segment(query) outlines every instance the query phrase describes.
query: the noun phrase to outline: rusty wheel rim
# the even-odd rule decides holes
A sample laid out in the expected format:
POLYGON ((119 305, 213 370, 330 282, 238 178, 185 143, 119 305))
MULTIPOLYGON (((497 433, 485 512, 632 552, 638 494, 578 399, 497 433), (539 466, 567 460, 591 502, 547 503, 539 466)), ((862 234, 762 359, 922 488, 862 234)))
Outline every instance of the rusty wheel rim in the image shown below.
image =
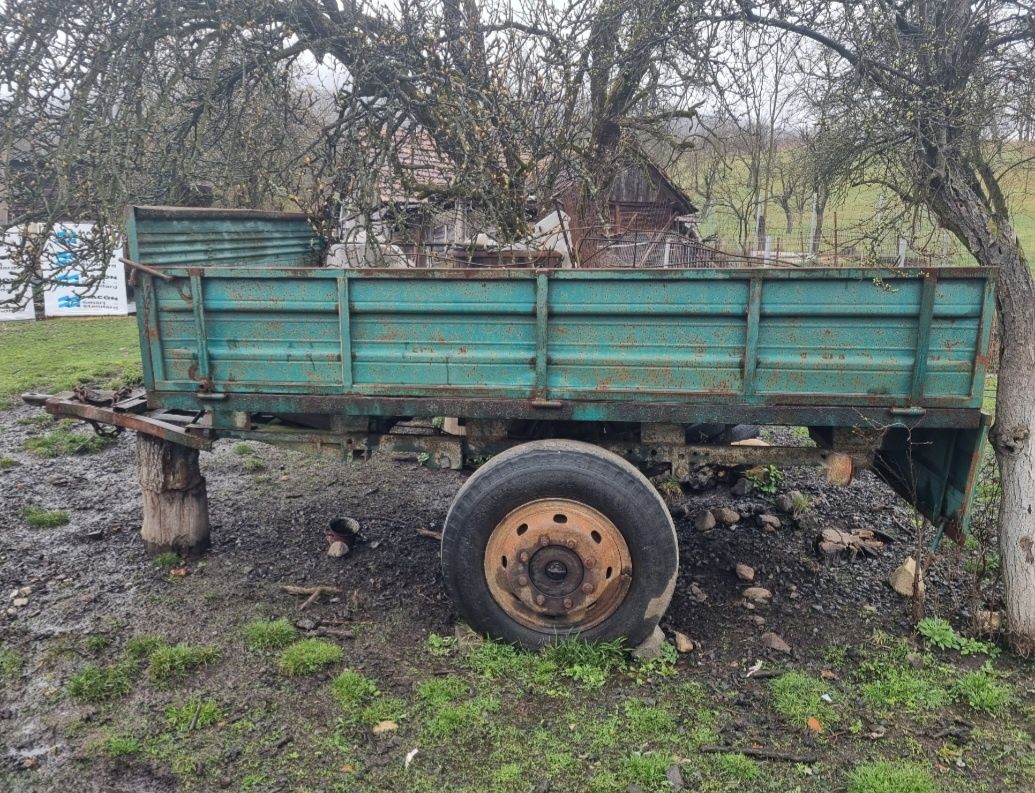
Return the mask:
POLYGON ((492 598, 512 618, 526 627, 544 633, 589 629, 613 614, 625 598, 632 580, 632 563, 627 543, 618 528, 600 512, 580 502, 567 499, 543 499, 526 503, 504 517, 489 536, 484 558, 484 573, 492 598))

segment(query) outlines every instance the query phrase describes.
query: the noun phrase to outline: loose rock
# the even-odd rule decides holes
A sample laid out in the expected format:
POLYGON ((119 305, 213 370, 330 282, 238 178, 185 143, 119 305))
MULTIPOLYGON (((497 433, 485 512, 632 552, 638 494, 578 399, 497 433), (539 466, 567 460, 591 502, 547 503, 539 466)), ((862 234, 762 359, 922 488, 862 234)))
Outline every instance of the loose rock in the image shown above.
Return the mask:
POLYGON ((678 765, 672 764, 666 771, 666 778, 673 791, 681 791, 685 788, 685 783, 678 765))
POLYGON ((697 583, 692 583, 690 589, 691 596, 698 602, 703 602, 707 600, 707 594, 701 589, 697 583))
POLYGON ((761 643, 768 649, 778 652, 787 653, 791 653, 791 648, 776 632, 767 632, 761 635, 761 643))
POLYGON ((732 525, 738 523, 741 518, 740 514, 733 510, 727 507, 722 507, 712 511, 713 516, 716 521, 725 525, 732 525))
POLYGON ((746 564, 738 563, 735 568, 736 575, 740 580, 749 583, 754 582, 755 572, 753 568, 746 564))
POLYGON ((759 515, 759 520, 763 527, 774 530, 782 527, 782 521, 774 515, 766 513, 759 515))
POLYGON ((344 541, 334 541, 329 546, 327 552, 327 556, 338 558, 345 556, 349 553, 349 547, 344 541))
POLYGON ((673 638, 677 652, 684 654, 692 652, 696 645, 687 635, 678 631, 673 631, 673 638))
POLYGON ((772 596, 771 591, 763 587, 749 587, 743 591, 742 596, 750 602, 766 604, 771 600, 772 596))
MULTIPOLYGON (((889 576, 889 583, 894 590, 903 597, 912 598, 914 581, 917 570, 916 560, 911 555, 889 576)), ((921 595, 924 591, 923 575, 921 571, 918 589, 921 595)))
POLYGON ((716 520, 711 511, 705 510, 701 510, 694 516, 694 526, 697 531, 708 531, 714 528, 716 524, 716 520))

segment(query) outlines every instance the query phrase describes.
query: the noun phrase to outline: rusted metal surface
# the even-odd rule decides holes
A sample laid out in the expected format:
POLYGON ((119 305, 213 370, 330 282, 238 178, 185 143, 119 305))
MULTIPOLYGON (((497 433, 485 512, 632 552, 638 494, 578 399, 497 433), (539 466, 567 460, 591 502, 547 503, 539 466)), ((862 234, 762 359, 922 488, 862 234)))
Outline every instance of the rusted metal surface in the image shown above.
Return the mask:
MULTIPOLYGON (((974 428, 980 424, 979 411, 969 409, 937 408, 928 410, 922 415, 893 415, 887 407, 828 405, 738 405, 701 398, 681 401, 627 402, 612 400, 570 400, 544 407, 539 402, 517 398, 466 398, 449 396, 397 397, 386 396, 278 394, 237 392, 226 395, 226 408, 251 412, 370 416, 458 416, 481 419, 519 419, 642 422, 696 422, 768 424, 802 426, 854 426, 858 425, 948 427, 974 428)), ((181 410, 207 409, 192 391, 148 391, 151 407, 164 406, 181 410)))
MULTIPOLYGON (((272 427, 248 427, 249 416, 354 416, 386 421, 405 416, 454 416, 475 420, 518 420, 680 425, 696 422, 782 424, 814 427, 876 427, 931 440, 931 447, 904 461, 891 446, 882 450, 880 473, 903 490, 913 481, 913 500, 940 525, 965 515, 971 459, 984 431, 980 409, 994 299, 994 271, 976 268, 863 269, 843 268, 643 270, 501 268, 338 270, 317 267, 322 243, 305 217, 286 214, 135 208, 128 221, 129 259, 174 278, 173 283, 142 271, 139 323, 150 409, 211 412, 213 433, 273 432, 272 427)), ((458 467, 479 439, 464 447, 454 438, 402 439, 303 427, 278 429, 280 443, 313 443, 361 456, 378 444, 396 451, 420 447, 436 464, 458 467)), ((717 456, 709 449, 698 457, 670 431, 665 443, 635 443, 623 451, 632 458, 667 462, 675 472, 717 456)), ((844 481, 869 459, 860 449, 839 450, 782 451, 785 463, 800 459, 824 463, 834 479, 844 481)))
POLYGON ((633 574, 631 556, 623 535, 611 521, 598 511, 577 501, 566 499, 541 499, 524 504, 506 516, 495 528, 489 538, 484 555, 484 573, 493 599, 509 616, 530 629, 545 633, 574 628, 585 630, 598 624, 615 612, 627 593, 633 574))
POLYGON ((189 433, 185 426, 133 412, 119 410, 114 407, 103 407, 79 401, 72 394, 47 397, 43 405, 46 411, 54 416, 76 418, 95 425, 108 426, 131 430, 167 440, 182 445, 201 450, 210 450, 212 445, 211 440, 199 434, 189 433))

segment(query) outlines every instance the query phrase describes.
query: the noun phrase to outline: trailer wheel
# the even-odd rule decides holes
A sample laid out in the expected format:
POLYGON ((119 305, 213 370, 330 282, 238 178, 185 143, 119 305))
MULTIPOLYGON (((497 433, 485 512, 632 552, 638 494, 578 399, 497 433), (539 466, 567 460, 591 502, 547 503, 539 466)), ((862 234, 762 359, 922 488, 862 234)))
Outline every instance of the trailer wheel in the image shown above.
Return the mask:
POLYGON ((534 648, 575 634, 588 641, 603 641, 622 637, 635 646, 651 633, 670 602, 676 579, 678 556, 675 532, 667 507, 650 482, 632 464, 599 447, 575 441, 551 440, 526 443, 497 456, 470 477, 453 500, 443 530, 442 559, 445 586, 457 609, 475 631, 534 648))

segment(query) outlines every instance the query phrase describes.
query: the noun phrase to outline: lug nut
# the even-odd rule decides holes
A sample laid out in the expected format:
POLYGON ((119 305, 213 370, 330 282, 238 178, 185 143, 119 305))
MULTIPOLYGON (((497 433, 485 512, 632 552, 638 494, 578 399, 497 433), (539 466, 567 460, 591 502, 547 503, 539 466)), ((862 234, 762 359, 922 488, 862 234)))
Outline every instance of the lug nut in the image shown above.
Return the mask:
POLYGON ((582 585, 581 590, 584 594, 591 594, 594 592, 595 588, 593 584, 587 582, 582 585))
POLYGON ((570 609, 573 608, 573 601, 569 598, 565 598, 563 602, 563 604, 566 609, 570 609))
POLYGON ((576 545, 576 541, 573 539, 568 539, 565 544, 569 549, 573 549, 576 545))
POLYGON ((535 601, 537 605, 542 606, 545 604, 545 597, 541 594, 540 594, 535 597, 535 601))
POLYGON ((595 558, 591 557, 588 557, 582 561, 586 569, 591 569, 595 566, 596 562, 595 558))
POLYGON ((527 563, 530 557, 527 551, 521 551, 519 555, 519 560, 523 563, 527 563))
POLYGON ((550 544, 550 540, 549 536, 544 534, 540 537, 539 542, 541 546, 546 546, 550 544))
POLYGON ((519 585, 523 587, 529 585, 529 580, 527 576, 521 575, 523 576, 519 576, 518 581, 519 585))

